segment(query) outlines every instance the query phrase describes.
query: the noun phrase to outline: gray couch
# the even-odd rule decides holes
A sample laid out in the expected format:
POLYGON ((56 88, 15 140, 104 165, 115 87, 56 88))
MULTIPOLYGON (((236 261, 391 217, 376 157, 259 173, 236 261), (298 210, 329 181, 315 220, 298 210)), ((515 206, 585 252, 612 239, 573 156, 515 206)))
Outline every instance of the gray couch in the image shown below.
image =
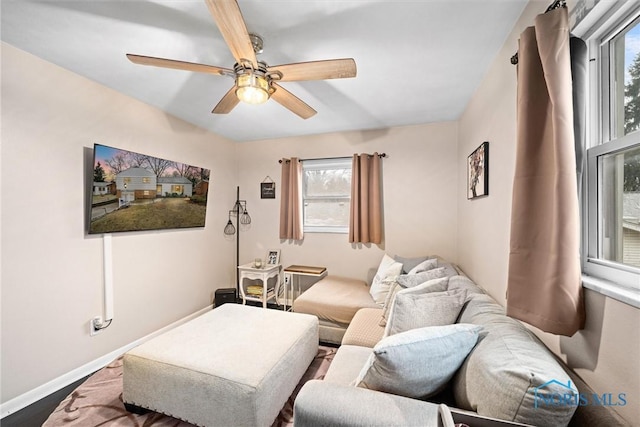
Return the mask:
MULTIPOLYGON (((363 280, 345 277, 329 275, 315 284, 294 301, 292 310, 296 312, 314 315, 319 318, 319 325, 320 341, 332 344, 342 344, 343 337, 357 312, 364 308, 381 308, 375 301, 369 291, 370 284, 363 280)), ((446 275, 452 276, 464 273, 458 267, 435 255, 427 257, 413 258, 394 257, 397 261, 403 264, 403 273, 406 273, 422 261, 429 259, 433 259, 437 261, 436 267, 444 269, 446 275)))
MULTIPOLYGON (((438 403, 445 403, 451 407, 456 421, 476 426, 507 425, 504 421, 540 426, 623 426, 628 425, 615 411, 608 407, 593 405, 580 406, 566 402, 577 402, 581 395, 591 396, 593 391, 549 351, 539 339, 519 322, 506 316, 503 308, 466 276, 451 272, 446 286, 449 291, 466 290, 466 302, 456 322, 465 325, 480 325, 482 329, 478 341, 442 392, 425 400, 406 397, 368 388, 356 387, 355 382, 366 364, 370 364, 374 347, 383 339, 384 327, 379 324, 384 309, 378 307, 367 307, 356 311, 346 329, 340 346, 324 380, 309 381, 301 389, 295 402, 294 417, 296 426, 438 426, 438 403), (479 417, 472 421, 468 417, 479 417)), ((306 301, 302 307, 312 305, 312 301, 306 301)))

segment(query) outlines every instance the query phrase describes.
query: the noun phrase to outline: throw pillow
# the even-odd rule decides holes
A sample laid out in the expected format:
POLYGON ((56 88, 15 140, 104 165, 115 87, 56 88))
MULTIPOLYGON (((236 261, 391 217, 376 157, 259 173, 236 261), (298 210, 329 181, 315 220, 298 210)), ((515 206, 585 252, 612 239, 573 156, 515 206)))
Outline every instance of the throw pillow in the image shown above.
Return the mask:
POLYGON ((439 259, 437 267, 441 267, 445 268, 446 277, 447 276, 455 276, 460 275, 460 273, 457 269, 454 264, 440 260, 439 259))
POLYGON ((427 327, 415 329, 384 338, 377 344, 355 381, 356 386, 413 398, 423 399, 438 393, 443 389, 463 363, 467 356, 476 344, 481 326, 469 324, 456 324, 438 327, 427 327))
POLYGON ((414 287, 421 284, 434 279, 442 278, 446 276, 446 272, 444 268, 435 268, 430 270, 421 272, 416 274, 401 275, 397 277, 397 280, 400 285, 406 288, 414 287))
POLYGON ((454 324, 466 301, 466 290, 455 290, 443 292, 420 293, 410 292, 412 288, 397 292, 388 317, 384 336, 389 336, 409 330, 429 326, 440 326, 454 324))
POLYGON ((398 291, 405 289, 397 280, 395 280, 391 281, 390 288, 384 303, 383 308, 383 318, 385 314, 388 310, 389 310, 394 298, 398 291))
POLYGON ((430 270, 436 268, 438 265, 438 260, 436 259, 428 259, 417 265, 411 269, 409 271, 407 274, 412 275, 422 272, 430 270))
POLYGON ((402 274, 406 274, 412 269, 419 264, 428 259, 436 258, 432 256, 426 256, 410 258, 399 256, 399 255, 394 256, 394 260, 403 264, 403 269, 402 274))
POLYGON ((372 297, 377 304, 382 305, 385 300, 392 282, 391 279, 395 279, 402 272, 402 264, 397 262, 392 258, 385 254, 381 261, 376 274, 373 280, 369 290, 372 297))
MULTIPOLYGON (((449 277, 443 277, 441 278, 436 278, 429 280, 425 281, 419 285, 408 288, 407 286, 399 290, 403 292, 403 295, 412 294, 423 294, 433 292, 442 292, 448 290, 449 277)), ((399 275, 399 282, 402 287, 402 280, 399 275)))
MULTIPOLYGON (((403 278, 408 277, 405 275, 401 275, 391 284, 390 289, 384 304, 381 319, 379 323, 380 326, 386 326, 388 316, 395 297, 397 293, 406 289, 406 293, 418 293, 439 292, 446 291, 448 287, 448 278, 440 278, 424 281, 419 285, 409 288, 402 283, 406 283, 403 278)), ((414 278, 419 275, 412 275, 411 278, 414 278)))

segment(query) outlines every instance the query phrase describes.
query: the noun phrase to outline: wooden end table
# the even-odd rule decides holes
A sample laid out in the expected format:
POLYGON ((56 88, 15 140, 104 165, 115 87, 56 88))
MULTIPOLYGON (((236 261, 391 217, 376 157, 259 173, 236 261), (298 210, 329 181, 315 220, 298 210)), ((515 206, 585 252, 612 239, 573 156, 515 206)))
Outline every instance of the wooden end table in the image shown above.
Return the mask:
POLYGON ((294 281, 297 286, 298 294, 300 296, 300 277, 304 276, 317 278, 319 280, 327 275, 327 269, 324 267, 297 265, 291 265, 284 269, 284 311, 287 311, 287 305, 288 301, 287 292, 289 288, 291 292, 291 303, 288 305, 292 306, 295 299, 294 288, 294 281))

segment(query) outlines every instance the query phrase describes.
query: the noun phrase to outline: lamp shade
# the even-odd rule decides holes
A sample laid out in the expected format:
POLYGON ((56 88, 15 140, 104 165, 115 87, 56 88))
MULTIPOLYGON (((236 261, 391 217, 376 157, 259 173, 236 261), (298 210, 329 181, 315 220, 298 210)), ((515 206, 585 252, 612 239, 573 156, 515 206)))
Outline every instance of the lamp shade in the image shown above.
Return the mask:
POLYGON ((236 96, 242 101, 251 104, 261 104, 265 102, 269 99, 269 85, 267 79, 259 75, 252 73, 247 73, 237 77, 236 82, 237 89, 236 90, 236 96))
POLYGON ((251 218, 246 210, 245 210, 243 214, 240 217, 240 223, 244 225, 252 224, 251 223, 251 218))

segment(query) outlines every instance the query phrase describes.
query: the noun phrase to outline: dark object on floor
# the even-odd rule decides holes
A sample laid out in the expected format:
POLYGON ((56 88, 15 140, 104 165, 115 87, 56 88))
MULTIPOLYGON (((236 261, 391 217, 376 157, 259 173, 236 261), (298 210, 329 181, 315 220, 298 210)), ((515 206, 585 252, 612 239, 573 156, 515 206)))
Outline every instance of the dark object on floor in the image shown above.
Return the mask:
POLYGON ((216 308, 226 303, 236 303, 236 288, 222 288, 215 291, 214 303, 216 308))
POLYGON ((124 402, 124 406, 127 412, 130 412, 137 415, 145 415, 150 412, 150 410, 136 405, 125 403, 124 402))

